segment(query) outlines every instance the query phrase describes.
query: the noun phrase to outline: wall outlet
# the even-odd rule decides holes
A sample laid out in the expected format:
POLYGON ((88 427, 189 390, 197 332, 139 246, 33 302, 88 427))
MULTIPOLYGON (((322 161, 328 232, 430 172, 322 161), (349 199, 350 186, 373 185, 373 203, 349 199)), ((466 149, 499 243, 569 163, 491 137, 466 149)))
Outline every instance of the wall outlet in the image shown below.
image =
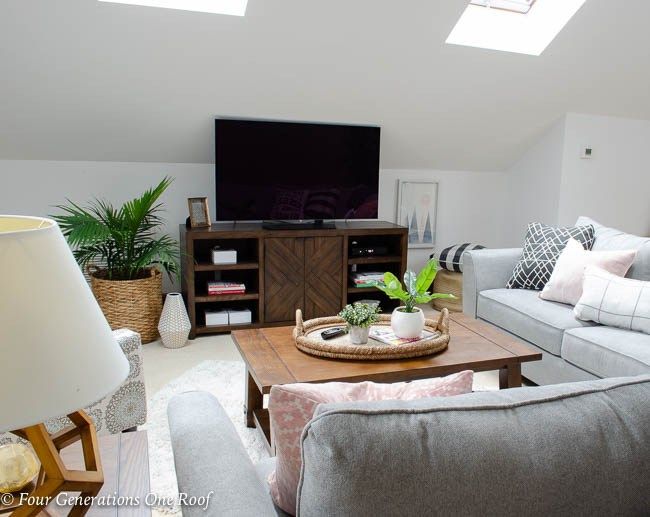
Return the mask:
POLYGON ((589 159, 593 157, 593 148, 590 146, 583 146, 581 150, 581 158, 584 159, 589 159))

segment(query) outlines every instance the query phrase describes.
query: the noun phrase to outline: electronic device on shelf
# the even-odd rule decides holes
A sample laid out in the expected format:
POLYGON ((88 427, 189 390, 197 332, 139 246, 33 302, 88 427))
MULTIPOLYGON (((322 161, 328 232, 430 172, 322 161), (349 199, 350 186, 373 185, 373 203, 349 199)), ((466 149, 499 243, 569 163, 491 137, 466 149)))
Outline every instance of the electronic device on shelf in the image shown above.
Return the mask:
POLYGON ((233 249, 226 249, 219 246, 214 246, 211 253, 212 255, 212 263, 215 265, 230 265, 237 264, 237 251, 233 249))
POLYGON ((351 256, 357 258, 362 257, 366 257, 383 256, 388 255, 388 250, 387 246, 377 245, 379 246, 367 246, 358 244, 355 240, 351 244, 350 252, 351 256))
POLYGON ((375 126, 222 118, 216 118, 215 127, 216 216, 218 221, 264 221, 266 228, 278 230, 333 227, 332 220, 343 219, 378 219, 380 128, 375 126))

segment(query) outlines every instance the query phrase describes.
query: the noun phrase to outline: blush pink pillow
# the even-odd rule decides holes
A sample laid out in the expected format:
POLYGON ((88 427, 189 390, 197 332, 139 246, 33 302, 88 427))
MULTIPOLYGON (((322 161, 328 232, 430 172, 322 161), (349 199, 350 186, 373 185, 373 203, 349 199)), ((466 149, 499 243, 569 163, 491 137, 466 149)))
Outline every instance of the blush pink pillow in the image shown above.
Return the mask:
POLYGON ((353 383, 342 383, 336 382, 320 384, 301 383, 273 386, 270 393, 269 408, 271 428, 276 448, 276 469, 269 477, 271 494, 276 504, 286 512, 294 516, 295 512, 297 490, 301 467, 301 445, 300 440, 303 429, 312 418, 317 406, 323 403, 358 401, 401 400, 410 400, 433 397, 445 397, 472 392, 473 371, 464 371, 447 377, 412 381, 408 383, 380 384, 371 382, 353 383))
POLYGON ((568 304, 575 306, 582 295, 585 268, 589 265, 597 266, 614 275, 624 277, 636 258, 637 250, 603 251, 589 251, 584 249, 581 243, 574 239, 570 239, 558 259, 550 279, 539 295, 543 299, 568 304))

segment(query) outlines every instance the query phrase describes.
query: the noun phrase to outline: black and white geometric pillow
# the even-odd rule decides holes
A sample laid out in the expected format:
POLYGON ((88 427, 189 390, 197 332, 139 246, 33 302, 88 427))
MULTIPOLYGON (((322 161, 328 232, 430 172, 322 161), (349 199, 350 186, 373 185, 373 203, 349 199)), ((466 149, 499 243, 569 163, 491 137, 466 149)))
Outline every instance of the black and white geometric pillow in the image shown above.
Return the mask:
POLYGON ((578 240, 586 250, 591 250, 595 239, 593 226, 583 226, 558 228, 539 223, 529 223, 527 233, 524 244, 522 257, 515 267, 512 276, 505 287, 512 289, 522 289, 541 290, 549 281, 559 256, 562 252, 570 238, 578 240))
MULTIPOLYGON (((440 268, 454 272, 462 273, 463 269, 463 254, 468 251, 484 249, 485 247, 481 245, 469 243, 465 243, 448 247, 441 251, 438 258, 440 268)), ((435 254, 431 254, 430 258, 436 258, 435 254)))

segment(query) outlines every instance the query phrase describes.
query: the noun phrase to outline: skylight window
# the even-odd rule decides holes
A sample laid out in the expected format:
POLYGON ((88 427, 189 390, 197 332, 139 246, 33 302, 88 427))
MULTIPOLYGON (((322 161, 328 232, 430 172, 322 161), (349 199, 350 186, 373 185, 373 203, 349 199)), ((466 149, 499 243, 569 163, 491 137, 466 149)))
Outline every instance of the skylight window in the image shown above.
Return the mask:
POLYGON ((102 2, 164 8, 191 11, 238 16, 245 16, 248 0, 98 0, 102 2))
POLYGON ((472 0, 447 39, 445 43, 502 51, 526 54, 538 56, 542 53, 585 2, 587 0, 472 0))

